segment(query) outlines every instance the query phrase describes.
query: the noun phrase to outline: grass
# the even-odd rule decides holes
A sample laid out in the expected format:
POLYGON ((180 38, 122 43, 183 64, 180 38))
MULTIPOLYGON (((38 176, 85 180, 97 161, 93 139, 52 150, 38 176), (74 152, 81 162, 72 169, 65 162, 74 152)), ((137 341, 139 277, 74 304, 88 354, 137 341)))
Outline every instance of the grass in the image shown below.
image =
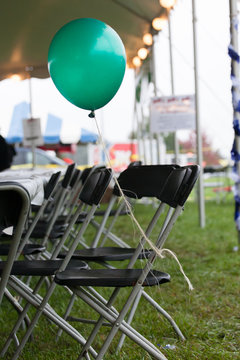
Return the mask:
MULTIPOLYGON (((161 316, 142 298, 133 322, 134 327, 159 347, 169 360, 185 359, 190 360, 240 359, 240 342, 239 259, 239 253, 233 252, 233 248, 237 243, 237 237, 233 219, 234 205, 230 195, 225 202, 217 203, 213 201, 206 201, 206 228, 199 229, 197 205, 191 200, 186 204, 184 212, 179 218, 168 239, 165 246, 176 253, 186 273, 194 286, 194 290, 190 292, 175 260, 169 256, 157 260, 155 267, 171 274, 172 283, 146 290, 173 317, 186 337, 185 343, 179 340, 168 322, 161 316), (166 344, 175 345, 175 349, 167 349, 166 344)), ((42 316, 36 328, 33 340, 26 345, 19 359, 30 360, 66 360, 76 359, 81 347, 65 333, 57 343, 55 340, 57 328, 42 316)), ((127 339, 122 350, 117 356, 114 351, 119 337, 117 337, 104 359, 129 360, 151 359, 149 355, 132 342, 127 339)), ((0 345, 1 347, 16 318, 16 313, 5 299, 0 310, 0 345)), ((137 243, 138 236, 130 219, 122 216, 115 229, 116 233, 130 243, 137 243)), ((145 229, 152 213, 152 205, 138 204, 135 208, 135 215, 145 229)), ((65 289, 58 288, 53 297, 50 301, 61 315, 64 311, 67 297, 65 289)), ((75 305, 72 315, 77 315, 98 318, 80 299, 75 305)), ((77 323, 76 326, 83 335, 88 336, 92 326, 77 323)), ((97 338, 96 347, 101 343, 108 329, 104 328, 103 333, 97 338)), ((119 303, 126 298, 128 292, 124 288, 119 303)), ((10 359, 15 346, 12 346, 5 359, 10 359)))

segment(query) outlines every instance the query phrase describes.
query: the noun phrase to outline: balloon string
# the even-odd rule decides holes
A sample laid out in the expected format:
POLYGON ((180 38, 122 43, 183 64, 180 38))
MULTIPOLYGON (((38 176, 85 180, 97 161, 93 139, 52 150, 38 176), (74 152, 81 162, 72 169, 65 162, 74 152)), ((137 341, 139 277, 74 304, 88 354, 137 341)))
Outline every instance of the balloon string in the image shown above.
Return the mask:
POLYGON ((115 183, 116 183, 120 193, 123 198, 129 213, 136 225, 140 232, 142 236, 159 257, 164 258, 163 252, 168 252, 175 260, 179 266, 180 270, 184 277, 189 287, 189 291, 194 289, 189 279, 185 273, 182 266, 175 253, 168 249, 158 249, 154 244, 146 235, 144 231, 137 220, 134 215, 131 207, 121 188, 119 183, 115 172, 111 165, 111 161, 110 160, 109 155, 102 137, 102 135, 99 127, 97 121, 94 111, 92 111, 88 116, 94 118, 95 122, 98 132, 101 145, 103 149, 105 155, 107 159, 108 165, 112 170, 115 183))

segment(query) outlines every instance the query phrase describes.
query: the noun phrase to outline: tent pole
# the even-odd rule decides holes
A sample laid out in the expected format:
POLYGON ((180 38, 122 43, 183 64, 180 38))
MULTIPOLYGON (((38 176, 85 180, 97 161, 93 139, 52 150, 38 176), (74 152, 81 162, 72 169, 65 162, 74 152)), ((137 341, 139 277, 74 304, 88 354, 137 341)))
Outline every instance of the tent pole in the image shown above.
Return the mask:
MULTIPOLYGON (((33 116, 32 109, 32 88, 31 77, 31 73, 30 75, 31 68, 29 68, 29 77, 28 81, 29 87, 29 112, 31 120, 33 116)), ((32 143, 31 147, 32 151, 32 168, 34 169, 36 166, 36 161, 35 146, 33 140, 32 143)))
MULTIPOLYGON (((169 10, 168 15, 168 24, 169 42, 169 49, 170 67, 171 86, 171 91, 172 95, 175 95, 174 77, 173 64, 172 42, 172 38, 171 21, 171 10, 169 10)), ((177 131, 175 131, 174 134, 174 140, 175 158, 175 163, 178 164, 179 162, 179 144, 177 136, 177 131)))
MULTIPOLYGON (((154 96, 158 96, 158 91, 156 77, 156 52, 155 48, 158 35, 154 35, 156 36, 153 36, 152 57, 152 70, 154 89, 154 96)), ((157 164, 161 164, 161 151, 162 135, 159 133, 156 134, 157 148, 157 164)))
POLYGON ((144 146, 143 131, 143 121, 141 105, 139 98, 138 100, 136 94, 136 89, 139 84, 138 83, 138 76, 140 76, 139 73, 137 77, 137 71, 135 68, 134 72, 135 86, 135 111, 137 123, 137 134, 138 146, 139 156, 140 160, 144 162, 145 165, 146 163, 144 146))
POLYGON ((205 228, 205 210, 204 193, 203 172, 202 165, 203 161, 202 150, 202 146, 201 127, 200 122, 199 99, 199 93, 198 70, 198 57, 196 25, 197 20, 196 15, 196 0, 192 0, 192 13, 193 33, 193 37, 194 59, 194 67, 195 89, 195 99, 196 121, 196 134, 197 156, 197 162, 200 166, 200 173, 198 183, 198 196, 199 218, 199 223, 201 228, 205 228))

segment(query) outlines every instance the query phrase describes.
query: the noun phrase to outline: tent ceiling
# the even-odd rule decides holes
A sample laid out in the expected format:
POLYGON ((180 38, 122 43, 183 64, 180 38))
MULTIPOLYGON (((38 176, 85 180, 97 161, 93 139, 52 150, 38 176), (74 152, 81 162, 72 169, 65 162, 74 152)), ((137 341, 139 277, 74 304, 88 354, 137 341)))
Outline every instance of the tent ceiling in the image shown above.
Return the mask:
POLYGON ((30 72, 32 76, 42 78, 48 77, 47 60, 48 48, 52 38, 59 28, 68 22, 74 19, 84 17, 89 17, 96 18, 107 23, 117 31, 122 39, 126 48, 128 60, 136 55, 138 49, 143 45, 142 38, 143 34, 150 31, 152 19, 165 11, 159 4, 159 0, 47 0, 34 1, 26 0, 21 1, 17 0, 5 1, 7 0, 0 0, 1 7, 0 18, 1 49, 0 54, 0 80, 17 73, 21 74, 23 78, 29 77, 28 72, 30 72))

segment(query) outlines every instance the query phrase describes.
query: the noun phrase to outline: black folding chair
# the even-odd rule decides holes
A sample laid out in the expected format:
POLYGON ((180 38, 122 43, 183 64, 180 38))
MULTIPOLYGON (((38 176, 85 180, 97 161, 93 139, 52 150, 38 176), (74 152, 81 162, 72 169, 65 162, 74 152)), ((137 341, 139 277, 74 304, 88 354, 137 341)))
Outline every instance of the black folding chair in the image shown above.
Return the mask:
POLYGON ((49 239, 53 239, 62 236, 62 235, 66 228, 65 221, 60 220, 60 224, 57 221, 64 210, 65 202, 70 191, 69 185, 73 176, 75 168, 75 164, 70 164, 67 169, 61 182, 59 183, 53 198, 53 201, 49 202, 42 216, 43 220, 38 221, 37 226, 34 228, 34 232, 32 232, 31 236, 38 239, 42 239, 41 243, 44 247, 48 243, 49 239))
MULTIPOLYGON (((95 262, 104 266, 110 269, 114 268, 111 262, 117 262, 131 259, 136 249, 132 248, 122 240, 121 240, 120 244, 118 239, 117 244, 122 246, 108 246, 92 247, 75 251, 72 258, 88 262, 95 262)), ((180 339, 185 340, 184 336, 174 320, 158 303, 143 290, 142 291, 135 300, 128 318, 127 322, 131 323, 139 301, 142 296, 160 313, 168 320, 179 337, 180 339)), ((73 321, 80 321, 79 318, 70 316, 71 310, 74 305, 75 298, 77 297, 73 294, 65 313, 64 318, 73 321)), ((124 199, 122 199, 122 202, 114 215, 114 218, 107 230, 103 240, 106 239, 107 234, 112 231, 112 227, 119 213, 125 204, 124 199)), ((152 251, 149 249, 142 249, 138 256, 138 259, 147 259, 152 251)), ((103 222, 100 224, 98 233, 93 240, 99 239, 99 234, 106 222, 105 216, 107 215, 111 216, 112 209, 104 214, 103 222)), ((112 197, 114 202, 118 199, 120 195, 118 187, 115 186, 112 197)), ((148 167, 148 177, 150 178, 155 175, 156 167, 148 167)), ((153 221, 146 231, 147 236, 150 236, 155 224, 153 221)), ((177 165, 165 165, 165 167, 169 167, 169 169, 175 169, 180 167, 177 165)), ((122 347, 124 339, 124 334, 119 342, 118 349, 122 347)), ((131 175, 128 180, 130 184, 126 184, 126 178, 124 186, 127 189, 131 184, 131 175)), ((66 255, 65 251, 59 254, 59 258, 64 258, 66 255)), ((141 166, 141 163, 134 163, 134 166, 141 166)), ((63 332, 59 329, 58 338, 61 334, 63 332)), ((107 209, 111 208, 111 200, 107 209)), ((122 182, 122 176, 120 173, 120 182, 122 182)), ((132 194, 133 198, 131 199, 135 201, 134 194, 132 194)), ((111 233, 111 238, 113 238, 113 233, 111 233)), ((97 210, 95 214, 99 214, 97 210)), ((129 213, 128 208, 126 213, 129 213)), ((92 244, 96 245, 98 244, 94 243, 92 244)), ((129 203, 129 196, 128 198, 127 197, 129 203)), ((91 223, 95 220, 93 219, 91 223)), ((132 167, 130 163, 130 167, 132 167)))
MULTIPOLYGON (((88 353, 88 349, 92 344, 96 336, 99 332, 104 321, 106 320, 111 324, 112 328, 97 356, 96 359, 102 359, 117 332, 119 330, 138 344, 156 359, 166 359, 159 349, 135 330, 124 320, 128 311, 136 298, 141 291, 143 286, 150 286, 157 285, 170 281, 169 275, 152 269, 152 266, 157 256, 155 249, 161 249, 183 208, 184 204, 188 197, 198 177, 199 171, 199 167, 195 165, 183 167, 178 167, 163 165, 157 165, 155 166, 145 166, 129 168, 121 174, 118 180, 121 188, 125 195, 135 198, 150 197, 155 197, 160 200, 160 204, 146 232, 146 236, 143 236, 131 259, 127 269, 104 269, 90 270, 78 272, 69 270, 58 272, 55 277, 55 282, 60 285, 67 286, 78 296, 97 312, 100 317, 80 355, 79 359, 83 357, 91 357, 88 353), (160 216, 164 217, 160 231, 155 243, 155 248, 149 256, 143 269, 135 269, 133 267, 146 242, 146 238, 160 216), (100 300, 83 287, 85 286, 108 287, 116 287, 108 302, 100 300), (118 314, 112 307, 115 300, 119 294, 120 287, 133 287, 129 296, 121 311, 118 314), (164 206, 169 208, 167 212, 163 212, 164 206)), ((115 193, 119 192, 118 187, 115 185, 115 193)))
MULTIPOLYGON (((119 216, 124 216, 129 215, 129 211, 123 198, 119 203, 119 198, 116 194, 112 193, 107 208, 103 210, 96 211, 95 216, 100 216, 103 218, 99 224, 93 217, 91 224, 97 229, 97 233, 91 243, 90 248, 95 248, 99 246, 101 247, 105 245, 105 244, 108 239, 116 245, 121 247, 128 248, 129 246, 124 240, 115 235, 112 231, 115 224, 119 216), (110 223, 106 228, 106 221, 111 217, 112 219, 110 223), (117 206, 115 205, 117 201, 117 206)), ((128 167, 129 168, 136 166, 140 166, 142 165, 141 161, 134 161, 129 164, 128 167)), ((133 205, 134 199, 128 199, 132 207, 133 205)))

